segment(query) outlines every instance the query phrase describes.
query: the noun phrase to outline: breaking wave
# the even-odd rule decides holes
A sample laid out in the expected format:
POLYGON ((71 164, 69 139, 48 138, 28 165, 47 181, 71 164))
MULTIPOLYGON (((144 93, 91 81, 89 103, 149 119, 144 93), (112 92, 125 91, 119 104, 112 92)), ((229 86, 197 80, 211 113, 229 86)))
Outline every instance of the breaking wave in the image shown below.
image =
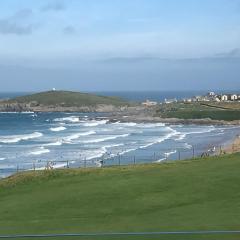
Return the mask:
POLYGON ((99 121, 91 121, 83 124, 83 126, 90 127, 98 126, 99 125, 103 125, 107 123, 109 121, 107 120, 101 120, 99 121))
POLYGON ((66 127, 60 126, 61 127, 50 128, 51 131, 56 132, 63 131, 67 128, 66 127))
POLYGON ((64 138, 63 137, 63 141, 68 143, 72 141, 73 140, 75 140, 81 137, 82 136, 87 136, 92 135, 97 133, 94 131, 87 131, 89 132, 85 132, 73 134, 64 138))
POLYGON ((43 134, 39 132, 35 132, 31 134, 15 135, 5 136, 1 136, 0 138, 0 142, 3 143, 16 143, 21 141, 26 140, 42 137, 43 135, 43 134))
POLYGON ((63 121, 68 122, 74 122, 72 123, 80 122, 80 121, 79 117, 75 116, 71 116, 67 117, 61 118, 56 118, 52 121, 59 122, 65 122, 63 121))
POLYGON ((50 150, 43 147, 39 147, 39 148, 29 153, 29 155, 40 155, 45 154, 50 152, 50 150))
POLYGON ((119 138, 124 138, 129 136, 131 134, 121 134, 123 135, 118 135, 106 137, 104 138, 94 139, 83 141, 81 142, 84 143, 97 143, 104 142, 109 140, 113 140, 119 138))

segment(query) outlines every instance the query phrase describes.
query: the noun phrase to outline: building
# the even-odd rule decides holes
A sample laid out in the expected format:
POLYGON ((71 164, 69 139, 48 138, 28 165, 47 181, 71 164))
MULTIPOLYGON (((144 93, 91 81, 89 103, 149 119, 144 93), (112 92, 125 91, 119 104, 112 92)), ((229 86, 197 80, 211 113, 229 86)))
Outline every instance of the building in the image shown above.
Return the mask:
POLYGON ((163 101, 167 104, 173 103, 178 101, 177 100, 176 98, 175 98, 173 99, 166 99, 163 101))
POLYGON ((221 96, 221 101, 228 101, 228 95, 224 95, 226 94, 222 95, 221 96))
POLYGON ((230 99, 231 101, 235 101, 238 100, 238 96, 236 94, 232 94, 231 96, 230 94, 230 99))
POLYGON ((209 92, 208 95, 209 97, 213 97, 216 96, 215 92, 209 92))
POLYGON ((152 106, 156 106, 157 104, 157 102, 153 101, 151 101, 147 99, 146 101, 141 104, 148 107, 152 106))

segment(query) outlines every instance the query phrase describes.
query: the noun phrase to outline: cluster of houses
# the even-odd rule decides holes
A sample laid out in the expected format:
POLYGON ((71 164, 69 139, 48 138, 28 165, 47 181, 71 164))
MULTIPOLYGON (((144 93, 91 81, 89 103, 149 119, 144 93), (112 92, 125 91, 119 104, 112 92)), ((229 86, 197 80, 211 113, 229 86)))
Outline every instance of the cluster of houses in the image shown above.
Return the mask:
MULTIPOLYGON (((209 92, 209 93, 203 96, 195 96, 191 98, 181 99, 183 100, 177 100, 176 98, 172 99, 165 99, 164 103, 167 104, 177 102, 232 102, 236 101, 240 102, 240 94, 235 94, 237 93, 231 94, 217 94, 214 92, 209 92)), ((155 106, 159 103, 155 101, 146 100, 145 102, 142 102, 142 105, 148 107, 155 106)))
POLYGON ((185 99, 183 99, 183 102, 229 102, 240 101, 240 94, 235 94, 237 93, 231 94, 217 94, 213 92, 209 92, 207 95, 203 96, 195 96, 191 98, 185 99))

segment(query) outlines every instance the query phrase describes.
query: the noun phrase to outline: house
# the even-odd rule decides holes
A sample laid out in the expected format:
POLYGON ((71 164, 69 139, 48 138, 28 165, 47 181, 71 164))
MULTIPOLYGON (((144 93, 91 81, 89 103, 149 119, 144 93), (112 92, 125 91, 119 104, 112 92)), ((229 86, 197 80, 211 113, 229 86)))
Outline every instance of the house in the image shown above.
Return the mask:
POLYGON ((231 96, 230 94, 230 100, 234 101, 238 100, 238 96, 236 94, 232 94, 231 96))
POLYGON ((228 95, 224 95, 226 94, 222 95, 221 96, 221 101, 228 101, 228 95))
POLYGON ((173 99, 166 99, 163 101, 167 104, 173 103, 178 101, 177 100, 176 98, 175 98, 173 99))
POLYGON ((212 97, 216 96, 215 92, 209 92, 207 95, 210 97, 212 97))
POLYGON ((151 101, 147 99, 146 101, 141 104, 148 107, 152 106, 156 106, 157 104, 157 102, 153 101, 151 101))

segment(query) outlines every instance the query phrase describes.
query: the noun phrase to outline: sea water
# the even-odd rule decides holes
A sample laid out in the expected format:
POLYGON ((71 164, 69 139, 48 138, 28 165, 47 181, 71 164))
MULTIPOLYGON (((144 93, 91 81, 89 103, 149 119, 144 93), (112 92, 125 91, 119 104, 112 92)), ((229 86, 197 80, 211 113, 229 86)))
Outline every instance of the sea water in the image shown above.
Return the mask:
POLYGON ((176 160, 199 155, 208 151, 213 152, 222 145, 232 140, 240 130, 238 126, 186 125, 174 125, 159 123, 136 123, 130 122, 124 123, 118 122, 114 123, 108 122, 108 114, 86 113, 42 113, 26 112, 24 113, 0 113, 0 176, 5 177, 17 171, 36 169, 45 169, 47 165, 51 162, 53 168, 72 167, 97 167, 102 165, 131 164, 136 163, 159 162, 166 160, 176 160))

